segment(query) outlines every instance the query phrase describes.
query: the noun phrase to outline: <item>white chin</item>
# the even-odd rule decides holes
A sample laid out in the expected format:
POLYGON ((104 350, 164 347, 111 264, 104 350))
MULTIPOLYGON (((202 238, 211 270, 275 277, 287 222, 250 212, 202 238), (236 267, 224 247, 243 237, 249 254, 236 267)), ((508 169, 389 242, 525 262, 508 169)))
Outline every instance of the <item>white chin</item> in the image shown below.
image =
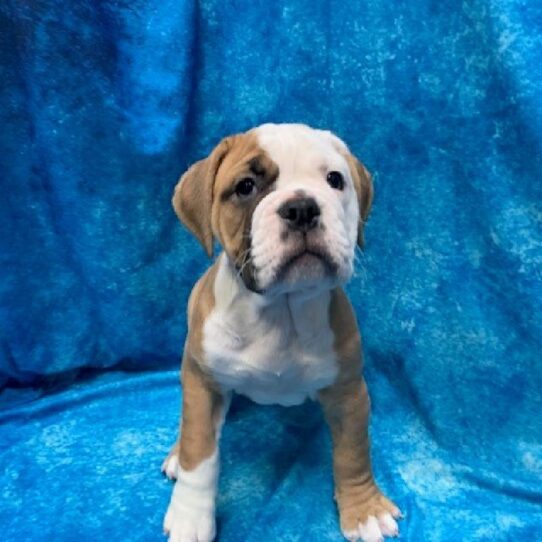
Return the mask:
POLYGON ((283 273, 281 278, 281 282, 292 284, 312 282, 321 280, 329 276, 325 263, 319 258, 310 254, 306 254, 301 256, 293 263, 288 266, 283 273))
POLYGON ((331 272, 330 266, 321 259, 315 256, 308 254, 301 256, 289 265, 281 270, 276 274, 276 278, 263 288, 265 290, 271 294, 294 292, 305 290, 315 290, 330 289, 338 285, 340 281, 339 277, 335 272, 331 272))

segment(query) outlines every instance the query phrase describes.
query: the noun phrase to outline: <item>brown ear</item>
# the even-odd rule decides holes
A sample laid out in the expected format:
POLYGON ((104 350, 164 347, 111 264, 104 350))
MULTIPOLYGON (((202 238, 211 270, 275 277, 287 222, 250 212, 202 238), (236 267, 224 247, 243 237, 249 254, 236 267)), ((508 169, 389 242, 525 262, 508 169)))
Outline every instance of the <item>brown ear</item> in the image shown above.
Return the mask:
POLYGON ((172 200, 174 210, 181 221, 195 236, 201 243, 210 258, 213 253, 213 235, 211 221, 214 182, 219 168, 230 147, 230 138, 224 138, 206 159, 200 160, 190 167, 181 177, 175 188, 172 200))
POLYGON ((372 177, 365 167, 355 156, 349 152, 346 156, 352 175, 354 185, 358 200, 360 215, 360 219, 357 242, 360 247, 364 247, 364 226, 368 218, 372 203, 374 193, 372 177))

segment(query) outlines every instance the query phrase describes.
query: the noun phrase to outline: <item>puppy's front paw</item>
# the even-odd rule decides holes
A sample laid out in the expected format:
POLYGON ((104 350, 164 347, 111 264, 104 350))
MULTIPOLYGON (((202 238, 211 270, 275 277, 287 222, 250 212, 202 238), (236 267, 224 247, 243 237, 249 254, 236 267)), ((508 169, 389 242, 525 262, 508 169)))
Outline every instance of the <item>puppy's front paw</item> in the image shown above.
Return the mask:
POLYGON ((214 511, 206 508, 197 506, 197 503, 182 503, 176 502, 172 499, 167 511, 164 521, 164 532, 169 535, 169 542, 213 542, 216 533, 214 511))
POLYGON ((190 470, 184 470, 178 461, 166 460, 166 472, 168 464, 172 469, 176 470, 177 480, 174 486, 170 502, 164 521, 164 531, 169 535, 169 542, 211 542, 215 536, 215 504, 218 476, 218 453, 215 452, 196 467, 190 470))
POLYGON ((401 517, 401 513, 398 507, 379 492, 367 500, 357 503, 355 496, 350 499, 343 498, 339 504, 341 521, 341 528, 344 535, 348 540, 353 542, 360 540, 364 542, 383 542, 385 537, 396 537, 400 534, 396 519, 401 517))

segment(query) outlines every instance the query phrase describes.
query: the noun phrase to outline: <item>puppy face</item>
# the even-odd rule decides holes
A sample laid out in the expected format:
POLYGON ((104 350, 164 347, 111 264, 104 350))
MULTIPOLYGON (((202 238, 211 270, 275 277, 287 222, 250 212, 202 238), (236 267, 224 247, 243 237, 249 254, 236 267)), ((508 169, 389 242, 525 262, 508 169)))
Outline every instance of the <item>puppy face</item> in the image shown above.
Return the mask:
POLYGON ((181 220, 201 241, 208 253, 212 253, 213 237, 217 238, 249 290, 269 295, 318 287, 330 288, 349 279, 352 273, 356 243, 361 244, 363 240, 363 224, 367 217, 372 199, 372 184, 369 174, 358 160, 351 155, 344 143, 330 132, 312 129, 303 125, 279 125, 265 124, 246 133, 226 138, 216 147, 209 157, 192 166, 177 185, 173 200, 174 207, 181 220))

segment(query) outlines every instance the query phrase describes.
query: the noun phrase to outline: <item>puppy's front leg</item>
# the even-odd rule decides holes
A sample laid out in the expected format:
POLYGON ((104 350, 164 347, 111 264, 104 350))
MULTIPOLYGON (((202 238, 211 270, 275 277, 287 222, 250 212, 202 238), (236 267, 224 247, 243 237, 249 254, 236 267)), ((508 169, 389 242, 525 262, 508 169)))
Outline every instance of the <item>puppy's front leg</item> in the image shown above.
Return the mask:
POLYGON ((399 509, 381 493, 374 480, 371 467, 368 430, 368 423, 370 404, 365 381, 359 377, 352 380, 336 384, 320 392, 319 398, 332 433, 333 445, 333 458, 335 485, 335 497, 338 505, 342 532, 347 539, 352 541, 360 539, 366 542, 375 542, 383 540, 383 536, 398 536, 398 527, 394 518, 400 515, 399 509))
POLYGON ((227 408, 228 398, 222 395, 190 356, 185 353, 182 370, 183 402, 180 443, 176 447, 178 460, 177 479, 164 521, 164 531, 169 534, 169 542, 211 542, 215 536, 215 502, 217 490, 219 467, 218 441, 220 430, 227 408))

